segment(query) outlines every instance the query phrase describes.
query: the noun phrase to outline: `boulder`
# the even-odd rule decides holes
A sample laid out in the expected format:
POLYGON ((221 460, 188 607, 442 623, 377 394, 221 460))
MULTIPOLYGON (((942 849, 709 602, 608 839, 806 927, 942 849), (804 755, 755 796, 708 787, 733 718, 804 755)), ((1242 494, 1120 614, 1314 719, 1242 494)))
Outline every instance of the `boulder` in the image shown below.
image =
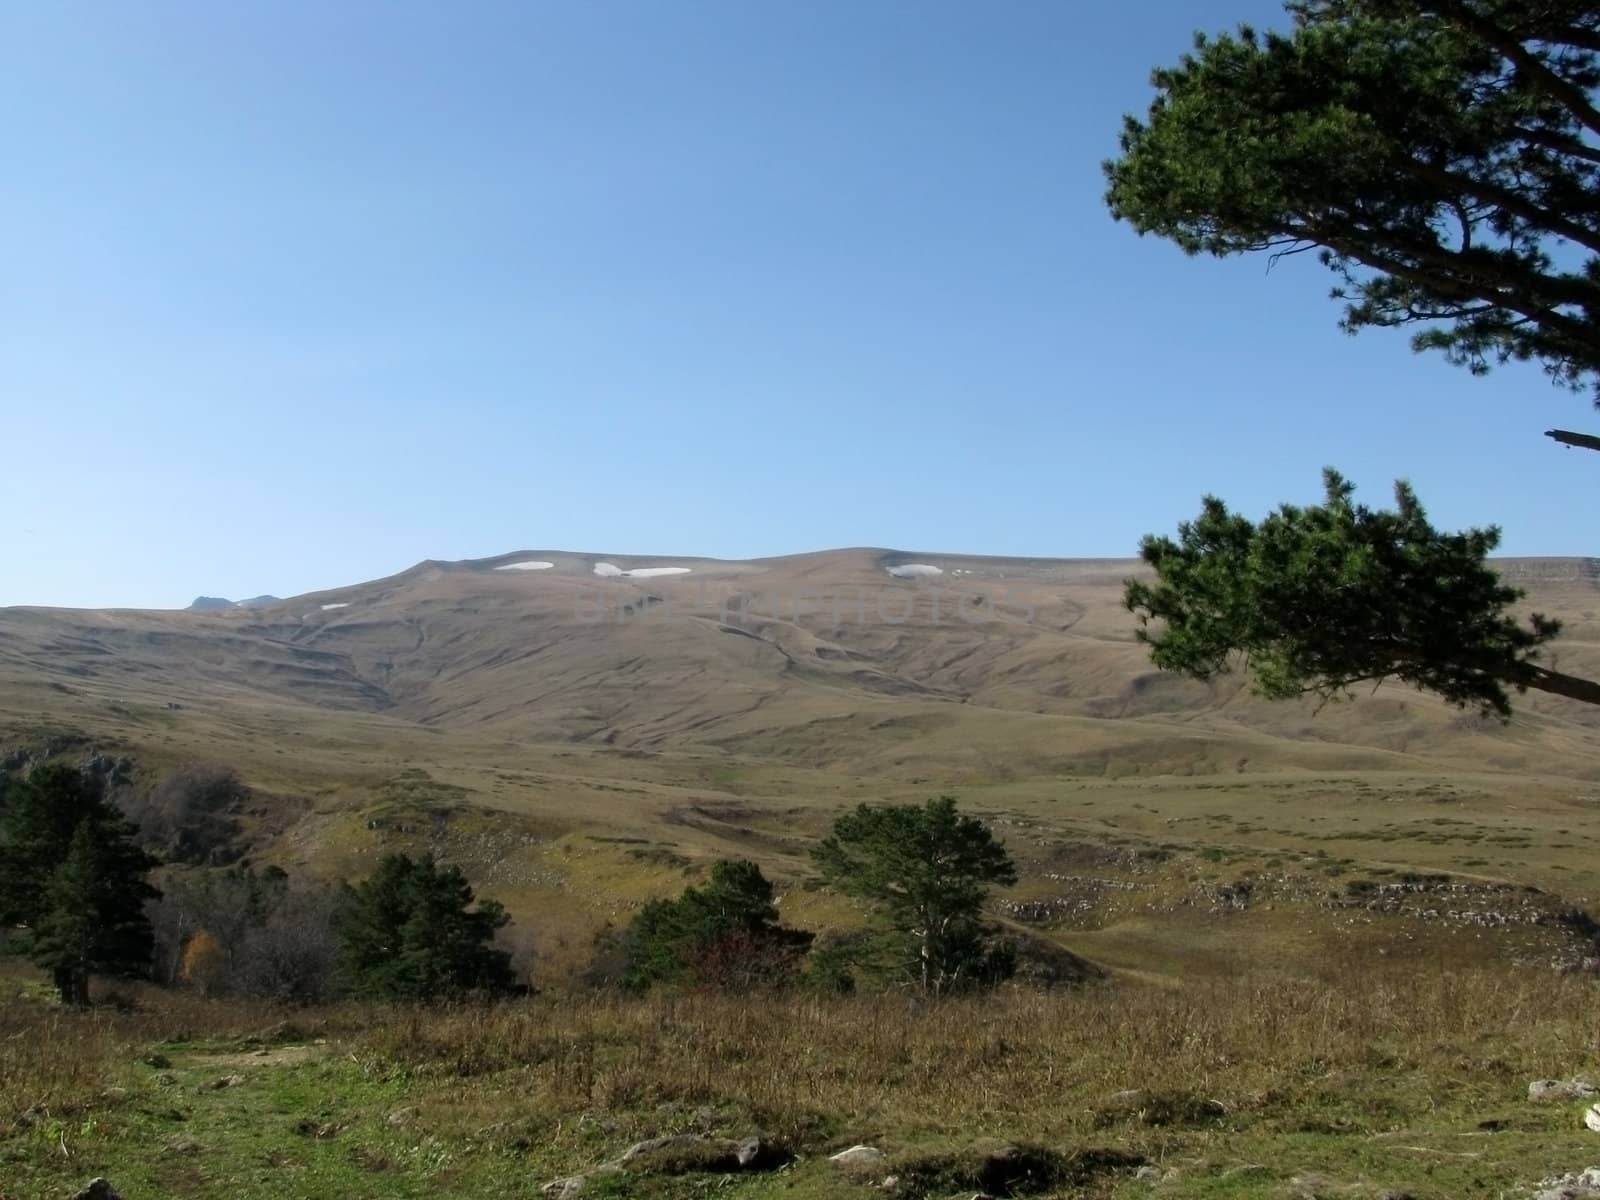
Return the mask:
POLYGON ((73 1200, 122 1200, 120 1195, 105 1177, 96 1177, 74 1196, 73 1200))
POLYGON ((1600 1132, 1600 1104, 1595 1104, 1585 1111, 1584 1122, 1587 1128, 1596 1132, 1600 1132))

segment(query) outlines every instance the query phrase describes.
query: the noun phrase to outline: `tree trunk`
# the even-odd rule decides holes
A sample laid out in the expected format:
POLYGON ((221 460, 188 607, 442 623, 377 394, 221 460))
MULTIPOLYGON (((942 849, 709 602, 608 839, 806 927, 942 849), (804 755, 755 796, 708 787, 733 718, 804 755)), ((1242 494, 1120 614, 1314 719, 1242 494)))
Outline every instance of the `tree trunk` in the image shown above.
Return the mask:
POLYGON ((89 1002, 89 982, 87 972, 70 965, 56 966, 53 972, 53 981, 62 1003, 67 1006, 75 1008, 87 1007, 89 1002))

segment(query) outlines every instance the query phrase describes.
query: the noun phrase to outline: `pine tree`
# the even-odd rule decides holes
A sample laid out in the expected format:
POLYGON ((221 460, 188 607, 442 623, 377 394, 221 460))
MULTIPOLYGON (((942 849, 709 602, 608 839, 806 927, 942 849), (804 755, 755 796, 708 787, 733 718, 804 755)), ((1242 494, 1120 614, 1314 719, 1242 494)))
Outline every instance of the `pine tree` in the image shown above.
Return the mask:
POLYGON ((31 925, 42 916, 48 900, 44 885, 66 857, 75 832, 84 820, 106 814, 109 808, 96 781, 66 763, 51 763, 40 766, 9 788, 5 814, 0 824, 0 925, 31 925))
POLYGON ((143 906, 161 895, 145 878, 157 862, 136 845, 134 828, 104 796, 98 782, 66 764, 50 764, 37 769, 8 793, 8 805, 0 831, 0 922, 24 927, 14 945, 50 973, 65 1004, 86 1004, 91 973, 140 978, 148 972, 153 950, 153 932, 143 906))
POLYGON ((153 933, 143 905, 161 894, 145 881, 145 873, 156 863, 133 844, 127 827, 119 821, 89 818, 80 823, 69 844, 66 856, 49 878, 42 915, 23 943, 30 958, 50 973, 64 1003, 80 1007, 88 1003, 90 975, 105 974, 136 978, 146 974, 152 958, 153 933))
POLYGON ((789 975, 811 944, 813 934, 779 925, 773 887, 754 862, 725 860, 715 863, 705 884, 687 889, 678 899, 648 903, 629 927, 625 941, 628 961, 623 980, 630 989, 639 990, 662 984, 682 984, 738 989, 775 983, 789 975))
POLYGON ((1004 847, 981 821, 959 813, 953 797, 943 796, 921 805, 861 806, 836 821, 830 834, 812 853, 825 882, 877 906, 904 943, 904 963, 921 990, 936 994, 957 986, 991 980, 1002 964, 980 915, 990 887, 1015 883, 1016 869, 1004 847))
POLYGON ((470 994, 492 995, 512 991, 516 983, 508 953, 493 946, 494 935, 510 921, 502 906, 494 901, 477 901, 460 868, 439 866, 430 854, 416 861, 403 854, 386 855, 371 878, 344 891, 340 930, 339 977, 344 988, 353 994, 376 998, 427 1002, 470 994))

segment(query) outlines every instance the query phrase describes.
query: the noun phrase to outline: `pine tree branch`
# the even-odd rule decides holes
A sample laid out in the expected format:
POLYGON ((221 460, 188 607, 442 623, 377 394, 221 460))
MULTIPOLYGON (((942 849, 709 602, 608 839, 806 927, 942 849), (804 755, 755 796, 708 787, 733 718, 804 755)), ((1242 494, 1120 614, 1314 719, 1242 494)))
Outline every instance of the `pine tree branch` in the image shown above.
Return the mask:
POLYGON ((1584 91, 1562 78, 1542 61, 1539 56, 1506 31, 1472 11, 1469 5, 1453 0, 1440 0, 1438 10, 1496 50, 1542 91, 1567 109, 1591 131, 1600 134, 1600 112, 1589 101, 1584 91))
POLYGON ((1521 665, 1512 681, 1518 685, 1594 705, 1600 705, 1600 683, 1525 663, 1521 665))
POLYGON ((1600 451, 1600 436, 1586 434, 1563 430, 1548 430, 1544 435, 1570 447, 1585 448, 1600 451))
POLYGON ((1593 147, 1579 140, 1541 129, 1518 126, 1512 130, 1526 141, 1553 151, 1600 165, 1600 148, 1593 147))
POLYGON ((1511 192, 1485 180, 1459 176, 1447 170, 1413 159, 1402 159, 1405 169, 1417 178, 1441 188, 1473 195, 1523 219, 1535 226, 1544 228, 1600 253, 1600 233, 1555 212, 1542 208, 1511 192))

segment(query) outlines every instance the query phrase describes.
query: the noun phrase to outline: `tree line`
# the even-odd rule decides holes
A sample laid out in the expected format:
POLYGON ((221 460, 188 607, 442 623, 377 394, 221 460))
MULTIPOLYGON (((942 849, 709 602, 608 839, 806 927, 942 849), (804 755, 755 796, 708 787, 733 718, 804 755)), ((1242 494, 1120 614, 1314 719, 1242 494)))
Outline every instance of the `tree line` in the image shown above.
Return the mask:
MULTIPOLYGON (((496 941, 510 918, 498 901, 478 898, 461 870, 426 855, 387 854, 365 881, 333 885, 227 859, 229 812, 248 791, 232 772, 188 767, 157 782, 134 808, 142 820, 130 820, 103 777, 61 761, 40 766, 0 788, 0 924, 8 951, 24 955, 49 973, 63 1004, 87 1005, 91 976, 151 980, 164 985, 305 1004, 341 997, 416 1002, 509 995, 528 989, 509 952, 496 941), (164 862, 188 863, 155 886, 150 877, 164 862)), ((753 861, 723 860, 676 898, 647 902, 627 926, 601 936, 589 980, 639 992, 661 987, 718 988, 908 986, 931 995, 1000 982, 1016 968, 1015 948, 983 915, 990 889, 1016 882, 1016 869, 1004 846, 982 821, 959 812, 953 798, 941 797, 920 805, 863 805, 839 818, 813 852, 814 885, 864 902, 871 916, 865 929, 825 937, 781 923, 774 886, 753 861)))

